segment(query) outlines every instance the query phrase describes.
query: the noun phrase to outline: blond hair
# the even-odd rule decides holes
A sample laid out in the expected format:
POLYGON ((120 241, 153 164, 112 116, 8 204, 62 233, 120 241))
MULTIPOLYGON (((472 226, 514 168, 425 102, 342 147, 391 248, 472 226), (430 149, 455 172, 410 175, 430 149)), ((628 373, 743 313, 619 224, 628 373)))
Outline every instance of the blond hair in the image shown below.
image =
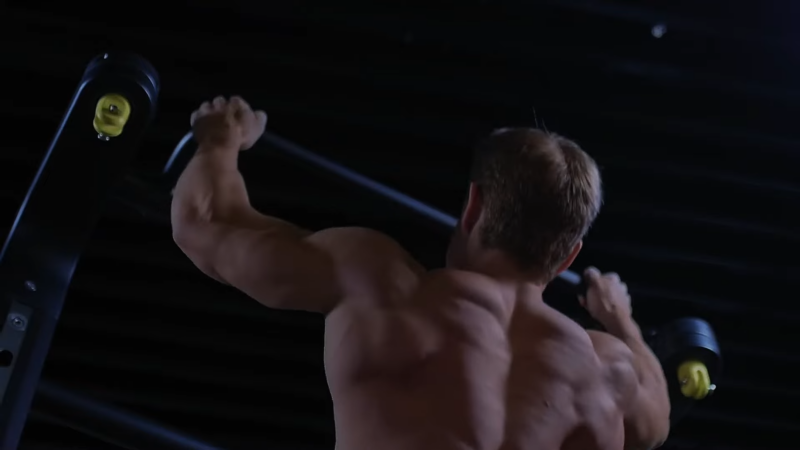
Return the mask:
POLYGON ((503 251, 512 257, 521 269, 530 271, 545 282, 552 281, 560 265, 567 258, 577 242, 584 237, 598 213, 602 202, 601 178, 596 162, 574 142, 558 135, 532 128, 512 128, 498 130, 478 144, 476 149, 471 176, 483 195, 485 216, 479 236, 483 246, 503 251))

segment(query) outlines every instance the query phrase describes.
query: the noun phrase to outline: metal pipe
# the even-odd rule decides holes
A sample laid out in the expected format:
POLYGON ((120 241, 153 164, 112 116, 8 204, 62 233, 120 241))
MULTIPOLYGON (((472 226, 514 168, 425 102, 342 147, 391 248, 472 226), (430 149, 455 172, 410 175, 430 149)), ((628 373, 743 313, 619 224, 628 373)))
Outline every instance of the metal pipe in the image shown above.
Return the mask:
POLYGON ((221 450, 219 448, 135 414, 71 391, 49 382, 43 380, 39 383, 34 409, 37 416, 46 421, 70 428, 105 442, 130 450, 221 450))

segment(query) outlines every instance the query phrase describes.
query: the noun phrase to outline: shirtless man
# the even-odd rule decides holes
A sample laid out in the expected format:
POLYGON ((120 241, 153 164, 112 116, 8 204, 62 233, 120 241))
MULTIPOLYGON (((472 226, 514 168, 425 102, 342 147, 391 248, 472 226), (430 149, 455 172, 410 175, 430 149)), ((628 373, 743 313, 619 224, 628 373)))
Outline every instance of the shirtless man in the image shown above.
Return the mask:
POLYGON ((594 268, 585 273, 590 288, 581 302, 608 332, 589 332, 542 302, 542 292, 548 282, 572 263, 601 204, 601 182, 596 163, 571 140, 534 129, 500 129, 478 145, 468 198, 448 251, 446 268, 427 272, 391 238, 377 231, 360 228, 333 228, 311 233, 282 220, 259 213, 251 205, 237 165, 237 153, 252 146, 265 130, 266 115, 249 107, 241 98, 217 98, 196 110, 191 119, 199 149, 177 183, 172 204, 173 237, 181 249, 207 275, 235 287, 269 308, 311 311, 326 314, 325 364, 334 407, 338 449, 345 450, 588 450, 653 449, 665 441, 669 430, 669 401, 662 369, 633 321, 626 287, 615 274, 602 275, 594 268))

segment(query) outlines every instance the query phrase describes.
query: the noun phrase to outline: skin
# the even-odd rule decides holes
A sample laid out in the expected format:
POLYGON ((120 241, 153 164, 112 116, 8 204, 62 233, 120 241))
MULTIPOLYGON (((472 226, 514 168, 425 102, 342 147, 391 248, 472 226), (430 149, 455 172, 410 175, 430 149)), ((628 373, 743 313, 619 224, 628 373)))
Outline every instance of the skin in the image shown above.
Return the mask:
MULTIPOLYGON (((448 251, 446 268, 427 272, 396 241, 377 231, 360 228, 334 228, 311 233, 282 220, 260 214, 250 206, 244 182, 237 168, 238 151, 249 148, 265 130, 266 114, 255 112, 240 98, 204 103, 191 119, 200 148, 178 181, 172 205, 173 237, 181 249, 205 274, 239 289, 269 308, 315 311, 326 315, 325 364, 334 407, 338 448, 346 450, 518 450, 653 449, 666 439, 669 429, 669 403, 662 369, 632 319, 627 289, 615 274, 602 275, 594 268, 585 273, 590 289, 581 302, 609 332, 588 332, 541 301, 544 288, 500 251, 482 248, 477 237, 484 216, 480 191, 474 184, 448 251)), ((579 242, 560 268, 565 271, 580 250, 579 242)))

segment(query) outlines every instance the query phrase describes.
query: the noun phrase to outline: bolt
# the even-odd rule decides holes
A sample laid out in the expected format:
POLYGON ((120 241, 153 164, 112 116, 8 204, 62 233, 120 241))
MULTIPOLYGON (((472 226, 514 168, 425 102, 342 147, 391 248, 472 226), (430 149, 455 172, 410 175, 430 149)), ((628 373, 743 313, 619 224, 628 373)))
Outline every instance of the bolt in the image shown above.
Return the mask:
POLYGON ((101 133, 99 134, 98 135, 98 139, 104 141, 109 141, 110 139, 110 137, 101 133))
POLYGON ((35 292, 37 289, 36 284, 31 281, 25 281, 25 283, 24 284, 26 289, 30 291, 35 292))
POLYGON ((24 331, 26 327, 26 321, 24 317, 17 314, 11 314, 9 317, 9 321, 12 327, 20 331, 24 331))
POLYGON ((667 29, 666 25, 662 24, 657 24, 653 26, 651 30, 651 34, 657 39, 662 37, 666 34, 667 30, 667 29))

